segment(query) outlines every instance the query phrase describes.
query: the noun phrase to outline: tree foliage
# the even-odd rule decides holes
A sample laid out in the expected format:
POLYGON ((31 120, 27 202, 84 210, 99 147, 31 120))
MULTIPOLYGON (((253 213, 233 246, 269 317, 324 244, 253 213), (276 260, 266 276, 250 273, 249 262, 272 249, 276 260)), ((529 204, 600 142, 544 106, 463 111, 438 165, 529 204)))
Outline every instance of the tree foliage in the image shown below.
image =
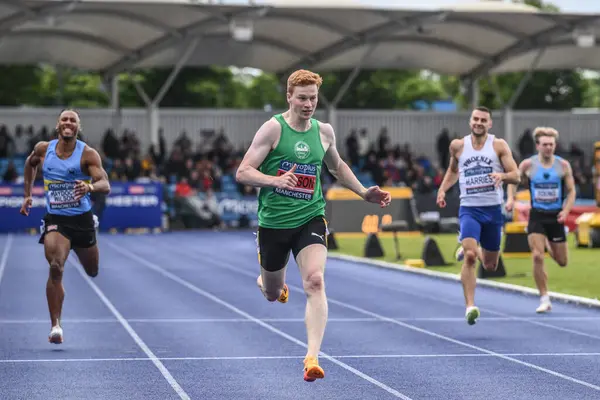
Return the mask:
MULTIPOLYGON (((268 106, 278 110, 286 106, 284 81, 281 76, 263 73, 257 75, 237 74, 232 68, 218 67, 204 68, 183 68, 160 102, 160 107, 229 108, 247 108, 258 109, 268 106)), ((110 85, 103 81, 99 75, 66 68, 57 68, 47 65, 31 66, 0 66, 0 106, 43 106, 66 105, 77 107, 107 107, 110 103, 110 85)), ((417 101, 433 102, 437 100, 453 100, 463 107, 468 106, 466 94, 462 92, 459 80, 452 76, 441 76, 423 71, 383 70, 362 70, 357 76, 337 105, 339 109, 413 109, 417 101)), ((600 107, 600 80, 596 78, 586 78, 582 72, 577 70, 560 71, 535 71, 515 105, 515 109, 567 110, 576 107, 600 107)), ((120 76, 119 99, 121 107, 146 107, 135 88, 133 80, 138 82, 151 99, 155 97, 171 72, 171 69, 148 69, 120 76)), ((481 103, 498 110, 508 102, 526 73, 509 73, 482 78, 479 82, 479 96, 481 103)), ((352 71, 323 72, 324 84, 321 91, 330 102, 334 99, 350 75, 352 71)), ((538 0, 514 0, 553 12, 560 11, 554 5, 538 0)))

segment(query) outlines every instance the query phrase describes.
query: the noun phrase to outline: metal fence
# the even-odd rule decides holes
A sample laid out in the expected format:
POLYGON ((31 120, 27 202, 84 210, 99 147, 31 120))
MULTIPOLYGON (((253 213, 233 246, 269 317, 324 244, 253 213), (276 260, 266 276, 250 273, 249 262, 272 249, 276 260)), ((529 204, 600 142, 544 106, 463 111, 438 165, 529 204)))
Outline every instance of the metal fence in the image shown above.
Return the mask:
MULTIPOLYGON (((451 135, 462 136, 468 132, 469 112, 449 113, 378 110, 336 110, 338 146, 341 152, 345 152, 345 139, 352 129, 366 128, 373 141, 377 140, 381 128, 386 126, 392 143, 409 144, 416 153, 435 157, 435 147, 437 136, 443 128, 447 128, 451 135)), ((246 148, 260 125, 277 111, 212 109, 160 109, 160 125, 163 129, 167 143, 171 143, 185 130, 195 146, 202 141, 199 131, 207 129, 224 130, 229 140, 238 146, 246 148)), ((592 151, 594 142, 600 140, 600 113, 576 114, 569 112, 513 111, 513 125, 515 142, 510 145, 516 152, 518 140, 526 129, 532 129, 539 125, 555 127, 561 134, 560 143, 567 148, 573 142, 579 144, 589 157, 592 151)), ((117 122, 121 129, 128 129, 137 132, 144 153, 150 144, 148 117, 145 109, 123 109, 116 118, 112 109, 81 109, 80 113, 86 141, 95 146, 100 144, 105 131, 117 122)), ((60 108, 0 108, 0 125, 7 125, 11 133, 17 124, 25 126, 33 125, 37 130, 44 125, 54 128, 60 108)), ((504 137, 504 123, 502 112, 494 112, 494 126, 491 133, 504 137)), ((326 110, 319 110, 315 117, 326 122, 328 116, 326 110)))

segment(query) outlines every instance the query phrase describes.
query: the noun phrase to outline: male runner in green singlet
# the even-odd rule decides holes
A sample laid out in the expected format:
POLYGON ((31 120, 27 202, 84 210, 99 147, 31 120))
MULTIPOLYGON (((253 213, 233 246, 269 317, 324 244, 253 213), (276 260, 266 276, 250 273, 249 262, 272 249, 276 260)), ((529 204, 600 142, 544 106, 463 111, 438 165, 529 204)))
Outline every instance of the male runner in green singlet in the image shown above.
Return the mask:
POLYGON ((319 89, 323 80, 318 74, 305 70, 298 70, 289 77, 287 84, 287 98, 289 110, 272 118, 263 124, 256 134, 236 173, 236 180, 243 184, 260 187, 258 216, 260 225, 257 234, 258 253, 261 273, 256 282, 268 301, 288 302, 289 291, 285 281, 285 269, 291 251, 299 267, 307 300, 305 320, 306 324, 308 349, 304 362, 304 380, 311 382, 325 376, 317 361, 327 321, 328 308, 324 285, 324 270, 327 257, 327 227, 325 219, 325 201, 323 196, 320 175, 323 161, 340 184, 349 189, 368 202, 377 203, 384 207, 389 205, 392 196, 376 186, 366 189, 358 180, 349 167, 341 158, 336 148, 336 139, 332 126, 312 118, 317 105, 319 89))

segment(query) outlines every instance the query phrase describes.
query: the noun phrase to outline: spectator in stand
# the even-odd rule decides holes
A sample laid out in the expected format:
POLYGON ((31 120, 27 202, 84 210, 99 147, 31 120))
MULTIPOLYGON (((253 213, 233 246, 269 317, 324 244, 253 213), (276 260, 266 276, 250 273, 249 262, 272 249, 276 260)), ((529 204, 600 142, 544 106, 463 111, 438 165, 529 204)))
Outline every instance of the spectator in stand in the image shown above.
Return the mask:
POLYGON ((11 148, 13 145, 13 140, 10 135, 6 126, 2 125, 0 128, 0 158, 8 158, 11 152, 11 148))

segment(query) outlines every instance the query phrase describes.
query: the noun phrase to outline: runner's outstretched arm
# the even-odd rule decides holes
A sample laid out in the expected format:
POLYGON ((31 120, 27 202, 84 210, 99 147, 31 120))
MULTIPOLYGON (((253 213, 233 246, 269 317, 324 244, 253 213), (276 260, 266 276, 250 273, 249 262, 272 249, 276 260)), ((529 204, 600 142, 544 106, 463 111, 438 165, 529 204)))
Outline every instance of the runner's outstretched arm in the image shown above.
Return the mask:
POLYGON ((324 161, 327 166, 329 171, 341 185, 352 191, 364 199, 368 189, 363 186, 348 165, 340 156, 336 146, 336 138, 333 128, 330 124, 322 123, 321 128, 322 133, 326 136, 329 146, 324 157, 324 161))

